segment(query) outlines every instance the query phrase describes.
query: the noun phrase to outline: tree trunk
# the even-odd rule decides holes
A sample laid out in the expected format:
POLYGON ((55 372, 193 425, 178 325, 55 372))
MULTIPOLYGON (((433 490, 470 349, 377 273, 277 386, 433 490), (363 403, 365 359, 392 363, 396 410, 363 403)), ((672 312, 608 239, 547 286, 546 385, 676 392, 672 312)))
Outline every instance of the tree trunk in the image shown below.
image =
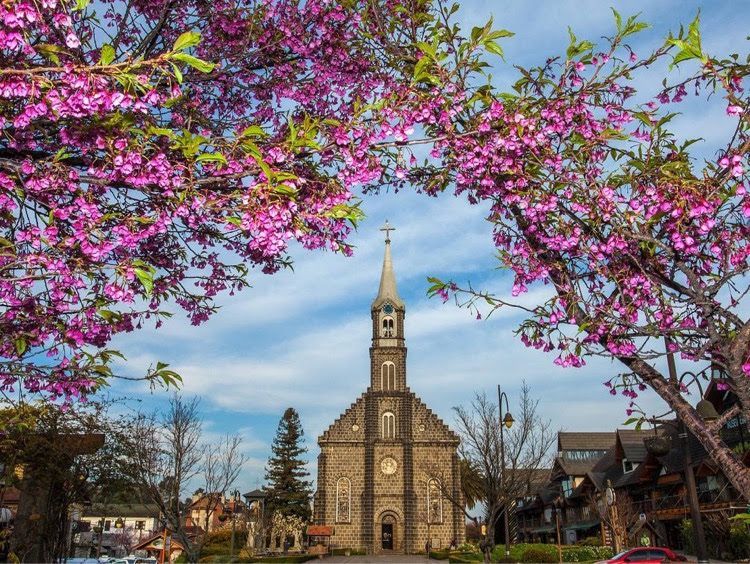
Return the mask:
POLYGON ((698 440, 711 458, 715 461, 727 479, 746 501, 750 501, 750 468, 746 467, 737 455, 726 444, 719 435, 718 430, 711 430, 707 422, 703 420, 693 407, 686 401, 670 382, 663 378, 657 371, 640 359, 628 358, 619 359, 630 368, 655 390, 658 395, 674 410, 677 417, 698 440))

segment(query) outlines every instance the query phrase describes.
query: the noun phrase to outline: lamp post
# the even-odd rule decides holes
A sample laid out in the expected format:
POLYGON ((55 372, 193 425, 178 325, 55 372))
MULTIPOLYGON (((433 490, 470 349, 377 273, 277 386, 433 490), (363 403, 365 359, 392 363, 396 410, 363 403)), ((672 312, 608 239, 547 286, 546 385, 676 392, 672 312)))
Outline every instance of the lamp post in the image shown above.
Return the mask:
POLYGON ((505 463, 504 438, 504 428, 511 429, 514 420, 509 410, 509 405, 507 395, 501 391, 500 385, 497 385, 498 395, 499 409, 498 413, 500 432, 501 462, 501 475, 500 482, 501 490, 504 500, 504 525, 505 547, 505 555, 507 559, 510 554, 509 519, 509 502, 505 488, 505 474, 506 470, 505 463), (503 417, 503 400, 505 400, 506 412, 503 417))
MULTIPOLYGON (((706 544, 695 480, 692 464, 692 460, 689 445, 689 435, 683 422, 679 420, 678 429, 678 437, 683 439, 685 469, 684 474, 693 529, 698 563, 708 563, 706 544)), ((703 398, 703 391, 698 380, 698 375, 688 371, 678 378, 673 354, 670 350, 669 339, 665 337, 667 348, 667 359, 670 382, 678 391, 686 376, 690 376, 699 387, 701 399, 696 406, 696 411, 704 420, 708 421, 718 418, 718 414, 712 404, 703 398)))
POLYGON ((562 564, 562 558, 561 539, 559 517, 559 513, 562 505, 562 501, 560 497, 557 497, 553 503, 553 509, 555 517, 556 538, 558 557, 558 562, 562 564))

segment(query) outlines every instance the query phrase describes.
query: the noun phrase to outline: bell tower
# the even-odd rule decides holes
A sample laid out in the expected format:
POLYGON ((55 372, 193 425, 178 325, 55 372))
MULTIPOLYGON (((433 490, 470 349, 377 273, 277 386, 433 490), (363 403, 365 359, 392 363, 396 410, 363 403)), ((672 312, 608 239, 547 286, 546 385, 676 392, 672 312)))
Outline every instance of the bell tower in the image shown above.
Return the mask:
POLYGON ((390 232, 395 230, 387 221, 381 231, 385 231, 385 251, 378 294, 371 306, 372 328, 372 345, 370 349, 371 363, 371 389, 375 391, 390 392, 403 392, 406 388, 406 350, 404 333, 405 306, 398 294, 391 255, 391 245, 390 232))

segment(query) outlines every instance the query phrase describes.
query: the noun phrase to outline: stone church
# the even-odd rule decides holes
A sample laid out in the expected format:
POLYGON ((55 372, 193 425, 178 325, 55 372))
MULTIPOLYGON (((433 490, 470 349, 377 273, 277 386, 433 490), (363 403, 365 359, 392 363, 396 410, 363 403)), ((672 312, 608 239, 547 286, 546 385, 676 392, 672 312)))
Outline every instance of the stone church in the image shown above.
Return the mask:
POLYGON ((317 490, 314 503, 315 524, 333 526, 335 532, 329 541, 333 547, 365 550, 369 553, 397 552, 412 553, 424 551, 429 538, 433 548, 445 548, 454 540, 460 544, 465 538, 464 515, 450 500, 463 504, 457 451, 459 437, 408 388, 406 379, 405 304, 398 295, 391 255, 390 228, 386 222, 385 252, 378 294, 371 306, 372 342, 370 349, 370 381, 367 389, 318 439, 319 448, 317 490))

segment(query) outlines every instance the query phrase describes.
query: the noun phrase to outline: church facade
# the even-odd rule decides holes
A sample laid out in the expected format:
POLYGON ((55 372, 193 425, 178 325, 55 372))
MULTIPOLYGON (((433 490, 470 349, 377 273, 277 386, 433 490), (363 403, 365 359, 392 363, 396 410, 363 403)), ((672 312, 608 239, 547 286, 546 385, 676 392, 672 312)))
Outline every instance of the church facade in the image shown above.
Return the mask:
POLYGON ((398 295, 392 261, 389 233, 391 229, 386 223, 385 253, 378 294, 371 306, 372 328, 372 345, 370 349, 370 383, 366 390, 318 439, 319 447, 317 489, 314 502, 314 520, 317 525, 333 525, 334 533, 330 540, 332 547, 358 549, 373 553, 401 552, 406 553, 423 552, 429 539, 433 548, 445 548, 453 541, 460 544, 465 538, 464 515, 454 502, 463 506, 457 450, 459 437, 408 388, 407 381, 405 330, 405 304, 398 295))

